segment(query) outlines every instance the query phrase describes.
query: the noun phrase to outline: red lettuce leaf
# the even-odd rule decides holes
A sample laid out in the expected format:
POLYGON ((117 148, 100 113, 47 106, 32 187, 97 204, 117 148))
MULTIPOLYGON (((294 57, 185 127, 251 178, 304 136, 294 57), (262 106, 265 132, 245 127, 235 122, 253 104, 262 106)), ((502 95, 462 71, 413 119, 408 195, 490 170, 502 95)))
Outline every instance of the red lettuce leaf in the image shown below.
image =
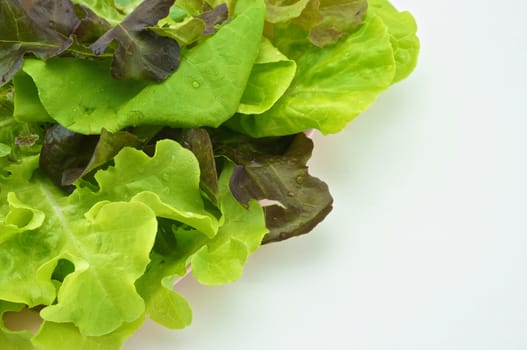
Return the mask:
POLYGON ((197 17, 204 21, 205 25, 205 29, 202 34, 205 35, 211 35, 217 32, 215 25, 223 23, 228 17, 228 9, 227 4, 224 3, 219 5, 214 8, 204 12, 197 17))
POLYGON ((235 198, 241 203, 247 205, 250 199, 255 199, 269 203, 265 208, 266 224, 270 232, 265 236, 263 243, 283 240, 292 237, 307 233, 323 220, 331 210, 333 201, 327 185, 319 179, 310 175, 306 164, 311 156, 313 145, 313 141, 302 133, 296 135, 278 138, 251 139, 240 135, 229 137, 224 134, 220 139, 224 141, 217 144, 216 155, 224 154, 238 164, 234 170, 230 183, 230 188, 235 198))
POLYGON ((208 132, 203 127, 184 130, 182 137, 182 145, 192 151, 198 160, 200 169, 200 188, 206 193, 208 197, 214 204, 218 205, 218 174, 213 150, 213 146, 208 132))
POLYGON ((177 42, 169 38, 160 36, 145 28, 155 25, 159 20, 167 16, 174 0, 145 0, 119 24, 108 31, 90 46, 93 52, 98 55, 102 54, 111 42, 118 41, 118 46, 114 53, 111 71, 114 78, 119 79, 129 79, 161 81, 178 68, 180 60, 180 49, 177 42))
POLYGON ((138 147, 142 146, 142 141, 135 135, 126 131, 120 131, 115 133, 111 133, 103 129, 100 136, 79 134, 66 129, 58 124, 47 129, 40 155, 40 167, 48 176, 53 182, 67 191, 74 190, 72 186, 73 182, 105 164, 114 158, 121 149, 128 146, 134 147, 138 147))
POLYGON ((91 44, 111 29, 111 25, 104 19, 100 17, 93 11, 89 8, 79 4, 75 4, 75 9, 80 22, 74 34, 78 42, 85 44, 91 44))
POLYGON ((0 5, 0 86, 11 80, 13 76, 22 66, 23 58, 26 53, 32 53, 43 60, 60 54, 66 50, 73 42, 71 35, 80 23, 75 13, 74 7, 70 0, 1 0, 0 5))

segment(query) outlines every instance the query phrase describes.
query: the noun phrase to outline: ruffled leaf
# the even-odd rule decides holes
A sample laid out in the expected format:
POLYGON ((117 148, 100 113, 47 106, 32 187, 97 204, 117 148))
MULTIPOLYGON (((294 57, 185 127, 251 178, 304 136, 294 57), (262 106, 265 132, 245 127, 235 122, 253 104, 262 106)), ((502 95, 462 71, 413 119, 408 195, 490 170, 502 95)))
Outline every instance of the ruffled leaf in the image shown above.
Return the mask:
POLYGON ((219 197, 220 207, 224 216, 224 223, 220 228, 216 237, 198 250, 191 258, 192 273, 200 283, 211 285, 217 285, 232 282, 238 279, 242 275, 244 265, 249 255, 259 247, 265 234, 269 231, 266 225, 263 210, 259 204, 255 201, 250 202, 246 208, 234 198, 229 187, 229 182, 232 176, 234 168, 233 163, 227 163, 222 172, 219 182, 219 197))
POLYGON ((119 350, 127 338, 133 334, 144 322, 144 317, 140 317, 132 323, 124 324, 111 333, 100 336, 91 336, 82 334, 77 327, 70 323, 62 323, 44 322, 41 328, 32 340, 34 345, 40 350, 57 350, 57 340, 60 338, 63 348, 72 349, 95 350, 119 350))
POLYGON ((81 188, 72 196, 80 196, 79 200, 88 201, 93 204, 105 200, 113 201, 130 200, 137 201, 147 204, 158 216, 178 221, 198 229, 206 235, 211 237, 215 235, 218 229, 218 221, 210 212, 206 210, 200 192, 200 176, 199 165, 194 155, 175 141, 164 140, 157 143, 155 155, 151 158, 141 151, 130 148, 123 149, 114 159, 114 165, 103 171, 96 172, 95 176, 99 189, 95 193, 89 188, 81 188))

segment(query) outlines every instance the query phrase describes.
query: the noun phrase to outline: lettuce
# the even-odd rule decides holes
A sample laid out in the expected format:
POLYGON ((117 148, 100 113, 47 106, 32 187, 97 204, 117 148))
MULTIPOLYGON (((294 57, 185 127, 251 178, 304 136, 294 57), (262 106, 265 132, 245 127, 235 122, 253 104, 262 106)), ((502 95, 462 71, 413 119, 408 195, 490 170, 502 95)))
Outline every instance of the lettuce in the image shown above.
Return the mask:
POLYGON ((201 284, 216 285, 237 281, 249 256, 262 245, 308 233, 329 214, 334 203, 327 184, 309 173, 308 164, 314 144, 303 132, 315 128, 326 134, 337 132, 372 104, 381 92, 409 75, 416 65, 419 48, 415 21, 408 12, 399 12, 386 0, 235 0, 143 0, 73 0, 24 2, 8 0, 0 4, 0 286, 0 347, 8 349, 54 349, 59 341, 67 349, 119 349, 129 335, 136 331, 147 317, 170 329, 185 328, 192 320, 191 305, 173 289, 174 282, 190 272, 201 284), (37 332, 10 329, 3 318, 27 309, 37 312, 43 321, 37 332))
MULTIPOLYGON (((374 1, 374 6, 359 29, 337 43, 322 50, 308 43, 307 39, 293 43, 278 41, 278 48, 293 56, 297 56, 297 72, 290 86, 270 110, 263 113, 248 115, 239 114, 227 121, 229 126, 254 137, 287 135, 310 129, 317 129, 326 134, 339 132, 355 117, 367 109, 376 99, 378 95, 394 83, 406 77, 415 67, 419 43, 415 35, 416 27, 414 20, 407 12, 401 14, 384 1, 374 1), (302 48, 302 53, 297 53, 299 44, 302 48)), ((291 30, 290 26, 281 29, 284 36, 286 30, 291 30)))

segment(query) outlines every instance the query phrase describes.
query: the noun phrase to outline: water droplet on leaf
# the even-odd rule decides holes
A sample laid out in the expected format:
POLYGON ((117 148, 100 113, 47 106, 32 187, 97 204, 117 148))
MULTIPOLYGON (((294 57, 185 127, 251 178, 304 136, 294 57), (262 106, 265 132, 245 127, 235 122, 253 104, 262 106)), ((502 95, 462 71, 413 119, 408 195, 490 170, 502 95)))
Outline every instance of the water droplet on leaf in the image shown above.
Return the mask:
POLYGON ((200 87, 200 83, 198 81, 194 81, 193 80, 192 85, 194 88, 198 88, 200 87))

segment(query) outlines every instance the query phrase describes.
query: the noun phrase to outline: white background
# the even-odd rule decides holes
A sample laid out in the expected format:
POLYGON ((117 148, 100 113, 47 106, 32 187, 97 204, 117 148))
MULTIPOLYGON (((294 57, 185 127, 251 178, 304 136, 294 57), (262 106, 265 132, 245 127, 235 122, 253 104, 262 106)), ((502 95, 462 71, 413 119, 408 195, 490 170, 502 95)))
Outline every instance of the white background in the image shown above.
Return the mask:
POLYGON ((422 49, 418 67, 412 76, 383 94, 372 108, 354 121, 340 134, 316 139, 316 148, 311 172, 329 183, 334 196, 334 212, 309 235, 264 247, 250 258, 243 278, 236 283, 220 287, 203 287, 187 277, 177 289, 191 302, 194 313, 193 325, 183 331, 168 331, 150 322, 126 343, 124 350, 150 349, 219 350, 347 349, 354 350, 527 350, 527 184, 527 115, 525 106, 527 101, 527 4, 520 1, 392 0, 398 8, 410 10, 418 20, 422 49))

